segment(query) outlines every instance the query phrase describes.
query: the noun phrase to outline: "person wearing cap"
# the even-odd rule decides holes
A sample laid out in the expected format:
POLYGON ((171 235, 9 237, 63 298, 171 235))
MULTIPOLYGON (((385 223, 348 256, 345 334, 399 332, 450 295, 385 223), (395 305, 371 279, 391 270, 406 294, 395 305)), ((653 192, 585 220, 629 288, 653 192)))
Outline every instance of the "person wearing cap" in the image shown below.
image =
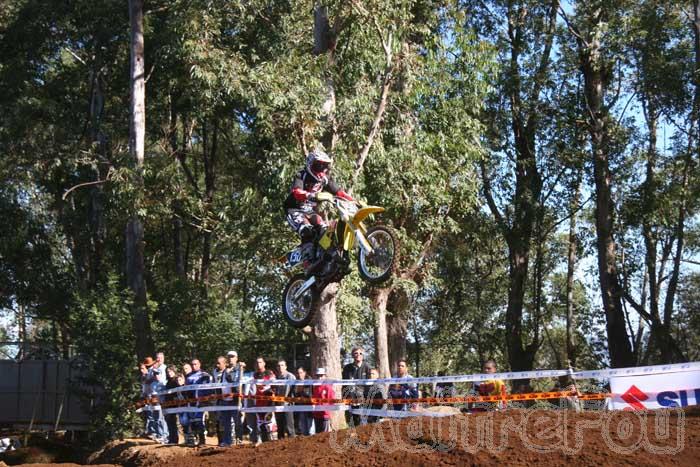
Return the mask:
MULTIPOLYGON (((315 433, 330 432, 330 411, 324 410, 326 411, 314 411, 313 413, 315 433)), ((335 395, 332 385, 328 384, 320 384, 313 387, 312 397, 315 399, 334 399, 335 395)), ((326 376, 326 368, 318 367, 315 373, 316 379, 323 380, 326 376)), ((315 404, 318 405, 327 405, 330 403, 325 401, 315 404)))
MULTIPOLYGON (((364 350, 360 347, 356 347, 351 350, 353 361, 344 366, 342 373, 342 379, 370 379, 370 368, 363 358, 364 350)), ((360 409, 363 400, 367 398, 369 385, 348 385, 343 388, 343 397, 355 401, 351 406, 352 409, 360 409)), ((363 421, 358 413, 353 414, 349 409, 345 414, 346 421, 349 427, 361 426, 363 421)))
POLYGON ((147 434, 153 439, 163 444, 168 444, 169 433, 166 422, 162 411, 159 404, 160 403, 157 394, 165 389, 166 378, 165 371, 165 367, 162 367, 159 361, 147 356, 142 365, 148 369, 147 373, 144 375, 142 370, 142 382, 147 385, 147 395, 157 406, 150 406, 147 416, 147 434))

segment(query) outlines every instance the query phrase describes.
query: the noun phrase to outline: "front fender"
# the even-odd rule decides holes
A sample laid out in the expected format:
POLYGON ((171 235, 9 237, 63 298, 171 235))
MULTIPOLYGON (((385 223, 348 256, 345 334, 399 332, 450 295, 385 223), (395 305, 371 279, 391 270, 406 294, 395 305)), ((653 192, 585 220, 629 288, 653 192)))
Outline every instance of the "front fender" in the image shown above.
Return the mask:
POLYGON ((358 210, 355 214, 352 220, 353 225, 358 228, 363 220, 367 218, 370 214, 384 212, 385 210, 384 208, 376 206, 368 206, 358 210))

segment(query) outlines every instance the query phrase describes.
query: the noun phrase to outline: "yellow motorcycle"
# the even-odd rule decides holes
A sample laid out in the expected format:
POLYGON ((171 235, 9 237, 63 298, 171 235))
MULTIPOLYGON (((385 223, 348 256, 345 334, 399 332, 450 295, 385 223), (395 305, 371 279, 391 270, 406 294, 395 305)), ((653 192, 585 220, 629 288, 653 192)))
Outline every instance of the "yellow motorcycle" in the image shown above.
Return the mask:
POLYGON ((320 234, 312 261, 305 260, 301 245, 282 257, 290 278, 284 289, 283 296, 283 311, 285 319, 294 327, 303 328, 310 323, 314 315, 320 293, 328 284, 339 281, 351 271, 350 251, 357 250, 358 271, 362 279, 371 284, 379 284, 389 279, 393 272, 396 262, 398 243, 394 230, 379 224, 368 229, 364 222, 370 215, 383 212, 385 208, 374 206, 363 206, 322 191, 317 196, 317 202, 331 202, 338 214, 338 220, 329 223, 325 231, 320 234))

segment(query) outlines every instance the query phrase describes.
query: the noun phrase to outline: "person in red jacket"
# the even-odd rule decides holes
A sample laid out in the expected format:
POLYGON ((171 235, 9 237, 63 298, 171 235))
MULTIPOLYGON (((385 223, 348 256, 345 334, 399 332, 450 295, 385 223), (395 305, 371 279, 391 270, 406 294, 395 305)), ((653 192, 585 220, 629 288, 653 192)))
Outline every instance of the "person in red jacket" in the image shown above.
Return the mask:
MULTIPOLYGON (((330 411, 313 411, 315 433, 330 432, 330 411)), ((335 395, 332 385, 328 384, 321 384, 313 387, 312 397, 315 399, 334 399, 335 395)), ((324 368, 318 368, 316 371, 316 379, 325 379, 326 372, 324 368)), ((319 403, 323 405, 329 404, 325 402, 319 403)))

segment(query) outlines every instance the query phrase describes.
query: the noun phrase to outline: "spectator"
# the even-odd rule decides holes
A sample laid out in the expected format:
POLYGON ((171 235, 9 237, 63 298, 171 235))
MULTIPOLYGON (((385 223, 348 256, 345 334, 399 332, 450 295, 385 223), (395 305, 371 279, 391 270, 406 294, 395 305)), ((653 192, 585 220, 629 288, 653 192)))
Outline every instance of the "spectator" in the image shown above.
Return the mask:
MULTIPOLYGON (((198 440, 199 445, 205 445, 206 441, 203 412, 198 411, 189 413, 189 436, 186 440, 188 445, 195 446, 198 440)), ((212 379, 211 375, 201 369, 201 361, 194 358, 191 362, 192 371, 186 378, 186 385, 199 385, 211 383, 212 379)), ((204 390, 196 389, 190 392, 191 397, 198 398, 209 395, 210 390, 204 390)), ((198 401, 190 404, 190 406, 198 408, 205 405, 202 401, 198 401)))
MULTIPOLYGON (((450 398, 456 396, 456 388, 454 382, 439 382, 435 384, 434 394, 436 398, 450 398)), ((445 371, 439 371, 437 375, 439 377, 445 376, 445 371)))
POLYGON ((150 438, 155 434, 150 432, 153 426, 150 420, 152 419, 150 403, 150 384, 147 382, 149 370, 153 364, 153 360, 151 357, 147 357, 144 361, 139 364, 139 381, 141 385, 141 397, 146 403, 143 408, 141 414, 143 419, 144 427, 143 437, 150 438))
MULTIPOLYGON (((363 348, 357 347, 352 349, 353 362, 348 364, 343 368, 342 375, 342 379, 370 379, 370 368, 368 364, 363 361, 363 348)), ((351 409, 357 410, 360 409, 362 402, 367 396, 369 387, 366 385, 348 385, 343 388, 343 396, 348 399, 352 399, 355 403, 351 404, 351 409)), ((346 422, 349 427, 358 426, 362 424, 361 416, 357 413, 354 414, 349 410, 345 412, 346 422)))
MULTIPOLYGON (((418 397, 418 390, 416 384, 406 383, 399 384, 391 384, 389 391, 389 397, 393 399, 410 399, 418 397)), ((413 378, 408 374, 407 363, 404 359, 397 361, 397 373, 395 378, 406 379, 413 378)), ((393 410, 406 411, 414 404, 404 403, 393 404, 393 410)))
MULTIPOLYGON (((191 436, 191 425, 190 421, 191 412, 180 412, 179 417, 180 423, 182 427, 186 442, 191 436)), ((182 365, 182 374, 178 378, 178 382, 181 387, 187 384, 187 378, 192 372, 192 368, 189 362, 184 362, 182 365)), ((194 397, 194 391, 182 391, 178 393, 178 399, 186 399, 194 397)))
MULTIPOLYGON (((217 436, 220 447, 230 447, 232 444, 232 435, 231 431, 232 425, 232 410, 222 410, 217 412, 217 436)), ((232 382, 226 377, 231 373, 227 371, 227 358, 220 355, 217 359, 216 367, 213 375, 215 383, 225 384, 232 382)), ((225 387, 217 391, 221 396, 216 405, 229 408, 233 405, 233 399, 230 387, 225 387)))
MULTIPOLYGON (((500 396, 505 390, 505 385, 503 381, 499 379, 490 379, 474 385, 478 396, 500 396)), ((473 412, 498 409, 499 403, 487 402, 479 402, 472 409, 473 412)), ((493 374, 497 372, 496 362, 493 360, 487 360, 482 367, 482 372, 486 374, 493 374)))
MULTIPOLYGON (((294 414, 291 412, 276 412, 275 414, 277 425, 277 429, 278 439, 282 439, 286 437, 295 437, 294 422, 294 414)), ((277 364, 278 371, 276 377, 279 380, 291 381, 296 380, 295 376, 287 370, 286 360, 279 360, 277 364)), ((279 385, 274 388, 277 396, 289 397, 292 391, 293 386, 287 385, 279 385)), ((276 406, 287 406, 292 405, 287 402, 277 402, 276 406)))
MULTIPOLYGON (((167 426, 169 435, 168 436, 168 444, 179 444, 179 437, 177 423, 177 414, 165 414, 165 419, 167 426)), ((166 368, 167 382, 165 386, 165 390, 173 389, 181 386, 178 379, 178 375, 175 366, 171 365, 166 368)), ((165 396, 164 399, 167 402, 171 402, 177 400, 178 393, 173 393, 165 396)))
POLYGON ((164 353, 162 351, 156 353, 156 360, 162 368, 167 368, 165 361, 164 353))
MULTIPOLYGON (((229 351, 227 354, 228 361, 227 370, 229 374, 228 379, 233 385, 231 391, 235 396, 239 396, 242 374, 246 366, 244 362, 238 362, 238 355, 236 351, 229 351)), ((232 415, 233 421, 233 427, 235 438, 234 440, 236 444, 242 443, 243 437, 243 426, 242 426, 240 409, 241 405, 239 397, 233 397, 233 407, 234 407, 232 415)))
MULTIPOLYGON (((324 410, 326 411, 314 411, 313 413, 315 433, 330 432, 330 411, 324 410)), ((313 398, 318 399, 334 399, 335 395, 332 385, 328 384, 320 384, 313 387, 313 398)), ((326 373, 325 368, 318 368, 316 371, 316 379, 325 380, 326 373)), ((325 406, 328 402, 324 402, 320 403, 325 406)))
MULTIPOLYGON (((312 418, 310 412, 303 411, 299 412, 295 412, 296 423, 297 429, 296 433, 305 436, 309 436, 312 425, 312 418)), ((312 387, 309 385, 298 385, 294 387, 294 393, 295 397, 306 398, 312 398, 312 387)), ((297 380, 307 380, 307 375, 306 370, 300 366, 297 370, 297 380)), ((309 402, 304 402, 299 405, 309 405, 309 402)))
MULTIPOLYGON (((248 423, 252 430, 251 437, 251 441, 255 444, 262 442, 266 442, 271 440, 271 428, 272 412, 267 413, 253 413, 248 419, 248 423)), ((274 378, 274 373, 266 369, 266 363, 263 357, 257 357, 256 362, 256 370, 253 375, 254 379, 259 380, 268 381, 274 378)), ((250 387, 254 387, 253 394, 257 395, 270 396, 275 394, 270 384, 257 384, 250 387)), ((267 407, 272 405, 270 400, 255 399, 254 407, 267 407)))
POLYGON ((167 381, 164 366, 163 368, 158 360, 154 361, 150 358, 145 359, 151 364, 145 381, 150 385, 150 390, 149 395, 156 405, 151 407, 150 422, 152 426, 149 430, 154 436, 155 440, 163 444, 168 442, 169 435, 167 426, 160 404, 161 401, 157 395, 160 392, 164 390, 167 381))
MULTIPOLYGON (((190 412, 181 412, 179 416, 180 423, 183 429, 183 433, 185 437, 185 441, 187 442, 191 434, 190 412)), ((180 386, 183 386, 187 384, 187 378, 192 372, 192 368, 189 362, 184 362, 182 365, 182 376, 177 380, 181 383, 180 386)), ((180 399, 188 399, 194 397, 194 391, 182 391, 177 394, 180 399)))
MULTIPOLYGON (((368 408, 375 410, 386 410, 386 403, 383 401, 386 397, 386 390, 384 384, 373 384, 368 391, 368 398, 374 401, 382 401, 372 403, 368 408)), ((370 379, 378 379, 379 375, 379 370, 373 367, 370 371, 370 379)), ((379 421, 380 417, 375 415, 367 416, 367 423, 375 423, 379 421)))

